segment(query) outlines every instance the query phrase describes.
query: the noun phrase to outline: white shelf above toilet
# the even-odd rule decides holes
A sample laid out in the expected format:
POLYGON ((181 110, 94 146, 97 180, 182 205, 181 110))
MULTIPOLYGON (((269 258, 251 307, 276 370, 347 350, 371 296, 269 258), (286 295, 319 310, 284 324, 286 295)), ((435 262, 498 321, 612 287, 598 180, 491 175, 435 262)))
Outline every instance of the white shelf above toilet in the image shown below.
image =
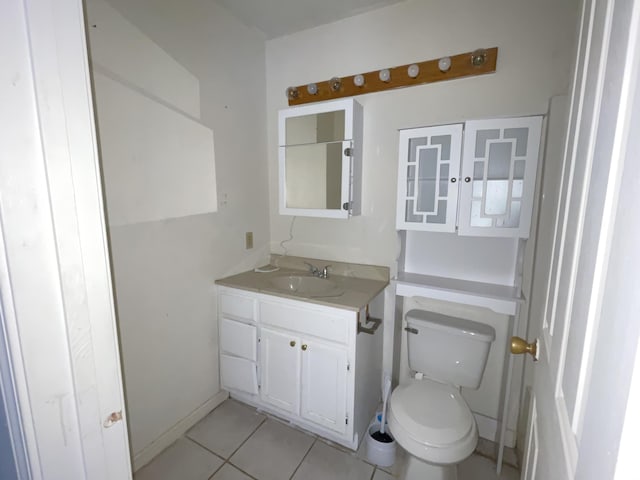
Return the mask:
POLYGON ((419 296, 469 305, 488 308, 498 313, 515 316, 519 303, 524 300, 519 287, 450 278, 406 272, 399 272, 396 281, 396 294, 400 296, 419 296))

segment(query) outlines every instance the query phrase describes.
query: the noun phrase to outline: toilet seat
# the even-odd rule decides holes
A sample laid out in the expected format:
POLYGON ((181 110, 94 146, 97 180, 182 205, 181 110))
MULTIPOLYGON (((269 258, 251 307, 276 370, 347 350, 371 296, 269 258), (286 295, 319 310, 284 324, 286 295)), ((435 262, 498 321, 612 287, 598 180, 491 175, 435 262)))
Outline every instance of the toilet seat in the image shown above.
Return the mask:
POLYGON ((389 427, 397 442, 410 453, 428 462, 439 464, 447 464, 460 462, 472 453, 477 443, 477 427, 471 411, 459 392, 455 387, 430 380, 420 380, 396 388, 391 396, 389 410, 389 427))

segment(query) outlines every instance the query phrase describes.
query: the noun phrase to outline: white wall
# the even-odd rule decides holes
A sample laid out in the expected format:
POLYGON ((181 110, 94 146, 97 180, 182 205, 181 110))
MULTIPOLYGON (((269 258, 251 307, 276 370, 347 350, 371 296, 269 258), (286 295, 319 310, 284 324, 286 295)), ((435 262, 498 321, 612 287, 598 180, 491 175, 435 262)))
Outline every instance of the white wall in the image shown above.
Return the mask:
MULTIPOLYGON (((252 267, 268 253, 269 234, 265 153, 264 60, 264 35, 241 24, 225 10, 209 0, 145 0, 139 1, 109 0, 109 4, 136 29, 137 40, 124 43, 105 32, 104 11, 98 0, 87 1, 89 31, 96 59, 109 59, 108 70, 97 64, 94 77, 105 76, 213 131, 217 182, 218 212, 187 215, 186 211, 157 216, 153 221, 130 220, 110 225, 110 237, 134 466, 138 468, 174 440, 176 435, 209 411, 220 400, 214 279, 252 267), (244 232, 254 232, 254 250, 244 250, 244 232)), ((114 153, 102 157, 104 165, 108 213, 118 194, 121 169, 111 167, 119 160, 114 153)), ((175 158, 194 185, 201 185, 202 168, 190 168, 191 152, 185 144, 184 158, 175 158)), ((117 138, 104 131, 103 152, 118 152, 117 138)), ((152 128, 159 118, 149 118, 139 126, 141 131, 152 128)), ((96 96, 100 107, 101 83, 96 81, 96 96)), ((215 205, 200 212, 213 211, 215 205)), ((140 185, 141 194, 147 186, 140 185)))
POLYGON ((287 86, 327 80, 335 75, 342 76, 469 51, 481 47, 500 47, 496 74, 365 95, 356 98, 364 106, 363 215, 346 221, 300 217, 295 223, 294 238, 287 246, 292 254, 355 262, 392 266, 399 252, 395 229, 395 204, 397 169, 398 129, 462 121, 475 118, 545 113, 550 96, 567 91, 572 59, 571 52, 575 28, 576 2, 491 0, 480 2, 470 0, 430 1, 410 1, 267 42, 267 121, 272 251, 280 252, 279 242, 287 238, 291 217, 277 215, 277 110, 287 106, 285 91, 287 86))

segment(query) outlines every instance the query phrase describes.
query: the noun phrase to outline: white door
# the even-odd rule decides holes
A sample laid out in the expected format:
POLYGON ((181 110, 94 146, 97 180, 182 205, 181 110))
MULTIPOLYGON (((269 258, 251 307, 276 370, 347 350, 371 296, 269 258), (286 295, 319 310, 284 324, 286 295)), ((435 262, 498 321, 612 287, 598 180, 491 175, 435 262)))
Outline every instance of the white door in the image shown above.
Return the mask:
POLYGON ((346 409, 347 403, 346 399, 348 364, 346 347, 315 340, 304 339, 301 346, 302 354, 302 373, 301 416, 306 419, 339 433, 345 433, 347 426, 346 409))
POLYGON ((622 269, 615 269, 617 259, 626 257, 627 263, 640 259, 639 254, 629 255, 639 245, 611 249, 620 241, 625 212, 635 209, 634 226, 639 226, 637 206, 622 203, 621 198, 637 196, 638 185, 621 186, 623 170, 638 173, 638 159, 625 151, 637 135, 630 126, 640 113, 634 105, 634 93, 637 89, 639 45, 638 36, 639 4, 631 0, 585 0, 582 11, 576 70, 572 92, 566 148, 560 174, 560 199, 554 212, 556 228, 538 230, 538 246, 549 244, 550 252, 537 252, 537 258, 550 257, 550 264, 537 264, 534 273, 530 337, 539 336, 539 361, 534 367, 534 379, 522 477, 526 480, 610 479, 615 469, 617 448, 627 397, 625 392, 613 387, 628 384, 618 378, 630 368, 637 344, 637 311, 626 311, 620 304, 616 314, 607 315, 610 299, 620 297, 621 290, 627 292, 624 302, 634 303, 633 278, 624 277, 622 269), (628 342, 613 343, 616 336, 628 342), (540 290, 540 278, 548 279, 540 290), (602 374, 609 363, 614 367, 602 374))
POLYGON ((260 397, 262 401, 290 413, 299 414, 300 384, 300 338, 296 335, 286 332, 281 332, 262 327, 260 337, 261 386, 260 397))
POLYGON ((2 305, 2 325, 8 346, 25 445, 13 445, 27 452, 29 474, 20 478, 47 479, 131 479, 130 458, 106 236, 84 27, 82 3, 76 0, 7 0, 2 3, 0 19, 0 186, 0 301, 2 305))

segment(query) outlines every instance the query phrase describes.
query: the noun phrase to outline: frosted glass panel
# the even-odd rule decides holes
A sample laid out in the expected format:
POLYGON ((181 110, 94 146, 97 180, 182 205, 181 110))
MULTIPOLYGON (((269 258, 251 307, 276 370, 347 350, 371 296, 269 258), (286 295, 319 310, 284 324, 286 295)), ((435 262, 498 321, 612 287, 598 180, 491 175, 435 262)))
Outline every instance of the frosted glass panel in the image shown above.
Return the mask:
POLYGON ((441 157, 440 155, 442 161, 449 161, 451 158, 451 135, 440 135, 431 137, 431 145, 439 145, 441 150, 441 157))
POLYGON ((416 168, 415 165, 409 165, 407 168, 407 197, 414 197, 415 193, 415 181, 416 183, 415 172, 416 168))
POLYGON ((413 214, 414 208, 414 201, 410 199, 406 201, 405 218, 405 222, 418 223, 423 223, 423 215, 417 215, 413 214))
POLYGON ((471 215, 470 222, 471 226, 476 227, 492 227, 492 219, 488 218, 482 218, 481 213, 481 209, 482 205, 480 200, 473 200, 471 207, 471 215))
POLYGON ((492 143, 489 148, 488 169, 488 179, 508 179, 511 161, 512 144, 508 143, 502 142, 500 143, 492 143))
POLYGON ((435 213, 436 189, 438 154, 438 149, 434 148, 425 148, 423 147, 419 149, 419 161, 418 165, 419 177, 419 184, 417 200, 417 212, 435 213))
POLYGON ((439 197, 445 197, 448 195, 449 175, 449 164, 441 164, 440 169, 440 180, 439 197))
POLYGON ((490 130, 480 130, 476 133, 475 156, 477 158, 484 158, 486 155, 486 145, 488 140, 494 140, 500 138, 500 130, 496 129, 492 129, 490 130))
POLYGON ((519 157, 526 156, 527 152, 527 144, 529 132, 529 128, 508 128, 504 130, 504 139, 515 139, 516 141, 515 155, 519 157))
POLYGON ((438 200, 438 211, 437 215, 427 215, 426 219, 427 223, 438 224, 446 224, 446 216, 447 204, 446 200, 438 200))
POLYGON ((485 200, 485 215, 503 215, 507 214, 509 190, 509 182, 506 180, 489 180, 487 184, 485 200))
POLYGON ((408 157, 407 161, 410 163, 414 163, 417 161, 417 157, 418 147, 424 146, 428 146, 428 137, 420 137, 418 138, 411 138, 409 141, 408 157))
POLYGON ((514 171, 513 178, 516 179, 523 179, 525 174, 526 161, 522 160, 515 160, 514 165, 514 171))

